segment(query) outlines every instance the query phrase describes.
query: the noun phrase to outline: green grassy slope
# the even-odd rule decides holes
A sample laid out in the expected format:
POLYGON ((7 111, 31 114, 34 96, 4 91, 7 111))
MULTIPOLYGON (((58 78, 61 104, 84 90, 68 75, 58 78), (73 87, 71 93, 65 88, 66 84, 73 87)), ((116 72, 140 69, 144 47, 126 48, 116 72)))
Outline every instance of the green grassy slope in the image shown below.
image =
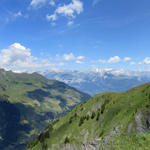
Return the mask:
POLYGON ((21 150, 31 136, 31 138, 39 133, 39 131, 43 130, 48 123, 55 118, 58 117, 71 109, 78 104, 88 100, 90 96, 81 92, 80 92, 73 88, 61 82, 56 81, 47 79, 40 75, 36 73, 30 74, 25 73, 19 74, 8 71, 1 69, 0 72, 0 118, 2 118, 0 122, 0 137, 0 148, 1 150, 5 149, 12 150, 10 149, 21 150), (12 132, 14 134, 11 134, 11 130, 16 130, 12 132))
POLYGON ((48 126, 43 133, 41 133, 39 137, 29 143, 27 150, 47 150, 48 148, 51 150, 59 150, 63 149, 68 150, 95 150, 93 149, 99 150, 103 149, 110 150, 128 150, 126 149, 135 150, 150 150, 150 131, 149 133, 150 125, 150 83, 134 88, 126 92, 122 93, 105 93, 97 95, 88 101, 76 107, 69 113, 58 121, 48 126))

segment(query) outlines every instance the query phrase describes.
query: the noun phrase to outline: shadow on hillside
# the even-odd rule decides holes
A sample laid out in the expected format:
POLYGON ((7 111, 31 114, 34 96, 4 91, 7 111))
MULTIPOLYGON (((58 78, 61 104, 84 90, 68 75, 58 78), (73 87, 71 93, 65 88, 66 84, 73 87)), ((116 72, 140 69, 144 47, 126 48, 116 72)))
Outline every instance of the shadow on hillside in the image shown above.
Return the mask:
POLYGON ((0 98, 0 138, 0 150, 2 150, 9 145, 14 144, 12 143, 17 143, 19 137, 21 132, 27 132, 27 134, 30 130, 30 126, 26 124, 27 125, 24 125, 20 124, 20 113, 19 109, 15 106, 17 104, 12 104, 9 102, 0 98))

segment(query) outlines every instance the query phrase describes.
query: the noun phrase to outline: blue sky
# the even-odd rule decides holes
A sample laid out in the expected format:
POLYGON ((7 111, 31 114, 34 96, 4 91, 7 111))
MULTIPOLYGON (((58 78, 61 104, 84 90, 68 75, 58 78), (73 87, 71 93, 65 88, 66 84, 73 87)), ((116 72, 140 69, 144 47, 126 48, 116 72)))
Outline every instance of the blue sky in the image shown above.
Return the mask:
POLYGON ((84 0, 12 0, 14 1, 6 0, 0 0, 0 56, 1 62, 0 67, 15 70, 24 70, 35 71, 53 68, 76 69, 88 69, 92 67, 121 69, 140 70, 150 70, 150 6, 150 1, 148 0, 84 0))

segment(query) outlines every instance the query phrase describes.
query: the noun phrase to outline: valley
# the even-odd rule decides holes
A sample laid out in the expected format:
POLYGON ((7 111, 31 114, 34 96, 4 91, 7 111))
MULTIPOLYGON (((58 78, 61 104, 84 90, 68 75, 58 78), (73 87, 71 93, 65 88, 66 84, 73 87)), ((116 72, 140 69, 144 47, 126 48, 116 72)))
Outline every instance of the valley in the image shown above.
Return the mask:
POLYGON ((15 73, 11 71, 6 71, 2 68, 0 71, 0 119, 1 117, 0 124, 0 150, 20 150, 24 149, 26 145, 29 140, 34 138, 51 122, 55 119, 62 116, 68 112, 77 105, 84 102, 91 97, 87 94, 83 93, 61 82, 54 80, 49 80, 45 78, 37 73, 27 74, 29 73, 15 73))

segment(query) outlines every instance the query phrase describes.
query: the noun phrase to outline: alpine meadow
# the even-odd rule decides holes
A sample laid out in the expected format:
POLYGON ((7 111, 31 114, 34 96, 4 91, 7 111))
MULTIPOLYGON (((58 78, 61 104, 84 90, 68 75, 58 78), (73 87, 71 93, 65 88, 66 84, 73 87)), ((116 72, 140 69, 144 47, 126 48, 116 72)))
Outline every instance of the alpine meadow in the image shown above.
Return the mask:
POLYGON ((147 0, 57 0, 0 0, 0 150, 150 150, 150 50, 150 1, 147 0))

